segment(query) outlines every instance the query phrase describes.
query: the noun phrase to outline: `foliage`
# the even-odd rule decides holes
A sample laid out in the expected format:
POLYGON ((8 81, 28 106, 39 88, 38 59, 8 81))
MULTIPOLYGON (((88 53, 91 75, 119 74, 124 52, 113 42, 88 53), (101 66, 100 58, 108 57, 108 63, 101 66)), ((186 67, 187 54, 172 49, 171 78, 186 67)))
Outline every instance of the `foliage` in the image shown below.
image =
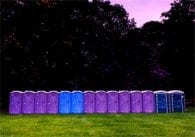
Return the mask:
POLYGON ((166 41, 165 48, 162 54, 161 55, 161 61, 166 67, 170 72, 172 75, 173 80, 172 84, 175 88, 177 85, 177 87, 186 91, 188 97, 193 96, 193 92, 194 88, 192 83, 194 82, 194 78, 193 73, 194 69, 194 65, 193 63, 195 58, 194 53, 194 31, 195 21, 194 23, 195 15, 194 17, 195 9, 195 1, 177 0, 172 3, 170 11, 163 13, 162 16, 166 18, 163 19, 166 35, 166 41))
POLYGON ((149 89, 153 90, 162 89, 179 89, 184 90, 188 97, 192 99, 193 89, 193 63, 194 57, 193 46, 194 6, 194 1, 177 0, 173 2, 170 10, 162 14, 164 18, 162 22, 151 21, 144 24, 142 28, 136 28, 134 20, 130 18, 124 8, 120 5, 111 5, 109 1, 103 2, 88 2, 85 0, 79 1, 37 0, 30 1, 21 0, 3 1, 1 11, 2 22, 1 59, 2 72, 1 75, 2 80, 1 83, 2 96, 6 96, 0 101, 8 105, 9 92, 15 89, 24 90, 29 89, 33 90, 42 89, 48 90, 55 89, 57 90, 66 89, 70 90, 77 89, 85 90, 90 89, 94 90, 99 89, 118 89, 140 89, 149 89))
POLYGON ((106 77, 113 75, 117 65, 115 61, 118 48, 112 45, 114 43, 125 38, 129 27, 128 17, 126 11, 119 5, 111 6, 109 2, 101 3, 91 3, 61 2, 57 2, 54 7, 49 7, 32 2, 25 3, 25 5, 20 5, 14 2, 9 3, 4 3, 2 12, 3 20, 3 45, 2 49, 6 55, 4 57, 4 61, 6 68, 5 75, 8 76, 6 83, 13 87, 27 88, 29 87, 45 88, 50 86, 54 88, 56 87, 61 88, 86 88, 87 85, 96 84, 106 77))

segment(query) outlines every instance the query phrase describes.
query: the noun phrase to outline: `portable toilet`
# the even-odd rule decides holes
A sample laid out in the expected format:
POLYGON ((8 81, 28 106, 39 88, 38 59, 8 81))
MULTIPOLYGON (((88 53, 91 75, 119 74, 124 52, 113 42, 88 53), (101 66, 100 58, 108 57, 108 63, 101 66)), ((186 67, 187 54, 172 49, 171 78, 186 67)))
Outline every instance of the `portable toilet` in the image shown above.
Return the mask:
POLYGON ((141 113, 142 111, 142 95, 141 91, 135 90, 134 91, 130 91, 130 95, 131 99, 130 98, 131 102, 131 112, 136 113, 141 113))
POLYGON ((10 93, 10 98, 9 109, 9 113, 12 114, 21 114, 22 110, 22 96, 23 92, 19 91, 13 91, 11 92, 10 93))
POLYGON ((95 99, 96 101, 95 105, 96 111, 96 113, 106 113, 107 111, 107 93, 105 91, 99 90, 100 91, 96 91, 95 99))
POLYGON ((69 91, 64 91, 66 90, 62 91, 59 93, 59 113, 62 114, 66 114, 70 113, 71 107, 71 92, 69 91))
POLYGON ((92 91, 84 91, 84 112, 87 113, 95 113, 95 93, 92 91))
POLYGON ((117 113, 118 111, 118 92, 113 90, 111 90, 107 92, 107 112, 110 113, 117 113))
POLYGON ((185 110, 185 99, 184 92, 180 90, 172 90, 168 92, 169 100, 169 106, 170 106, 169 108, 170 112, 184 112, 185 110))
POLYGON ((73 91, 71 94, 71 113, 83 113, 83 100, 84 96, 83 98, 83 92, 81 91, 73 91))
POLYGON ((46 112, 49 114, 57 114, 58 112, 58 91, 51 91, 47 92, 47 99, 46 112))
POLYGON ((46 112, 46 106, 47 96, 47 92, 45 91, 37 91, 35 94, 35 113, 38 114, 45 114, 46 112))
POLYGON ((120 92, 119 90, 119 112, 122 113, 129 113, 130 111, 130 95, 129 91, 125 90, 121 90, 120 92))
POLYGON ((143 104, 142 105, 144 114, 145 113, 151 113, 155 112, 155 97, 153 91, 149 90, 144 90, 146 91, 142 91, 142 100, 143 104))
POLYGON ((167 113, 168 113, 168 99, 167 92, 163 90, 158 90, 160 91, 156 91, 154 92, 155 96, 155 104, 156 112, 159 113, 164 113, 162 112, 167 113))
POLYGON ((30 90, 26 90, 23 94, 22 99, 22 113, 25 114, 33 114, 34 112, 34 98, 35 92, 30 90))

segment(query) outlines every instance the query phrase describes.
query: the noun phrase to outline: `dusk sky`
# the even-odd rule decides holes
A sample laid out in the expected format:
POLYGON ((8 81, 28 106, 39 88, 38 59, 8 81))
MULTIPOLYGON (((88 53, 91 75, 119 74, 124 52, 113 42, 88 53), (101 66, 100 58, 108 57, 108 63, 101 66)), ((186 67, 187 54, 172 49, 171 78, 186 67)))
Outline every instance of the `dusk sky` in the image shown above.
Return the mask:
POLYGON ((136 23, 137 27, 143 26, 142 25, 146 22, 152 20, 159 21, 163 18, 161 18, 161 13, 169 10, 171 6, 169 5, 175 0, 110 0, 112 4, 116 4, 117 3, 123 5, 123 6, 129 14, 130 19, 131 18, 134 18, 137 24, 136 23))

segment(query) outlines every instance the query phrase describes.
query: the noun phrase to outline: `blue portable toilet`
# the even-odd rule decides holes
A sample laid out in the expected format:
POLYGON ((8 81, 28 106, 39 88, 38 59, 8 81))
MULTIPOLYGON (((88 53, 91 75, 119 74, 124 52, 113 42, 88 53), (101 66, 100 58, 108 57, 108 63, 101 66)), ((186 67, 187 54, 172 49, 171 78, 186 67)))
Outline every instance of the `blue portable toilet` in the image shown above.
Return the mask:
POLYGON ((66 114, 70 113, 71 107, 71 92, 69 91, 61 91, 59 94, 59 106, 58 104, 59 108, 59 114, 66 114))
POLYGON ((184 92, 180 90, 172 90, 168 92, 169 96, 169 111, 172 112, 184 112, 185 110, 185 99, 184 92))
POLYGON ((155 104, 156 112, 159 113, 164 113, 162 112, 167 113, 168 113, 168 104, 169 106, 168 101, 169 103, 168 98, 167 92, 163 90, 158 90, 160 91, 156 91, 154 92, 155 96, 155 104))
POLYGON ((83 104, 84 101, 82 100, 84 100, 83 93, 82 91, 73 91, 71 94, 71 113, 83 113, 84 108, 82 107, 84 107, 83 104))

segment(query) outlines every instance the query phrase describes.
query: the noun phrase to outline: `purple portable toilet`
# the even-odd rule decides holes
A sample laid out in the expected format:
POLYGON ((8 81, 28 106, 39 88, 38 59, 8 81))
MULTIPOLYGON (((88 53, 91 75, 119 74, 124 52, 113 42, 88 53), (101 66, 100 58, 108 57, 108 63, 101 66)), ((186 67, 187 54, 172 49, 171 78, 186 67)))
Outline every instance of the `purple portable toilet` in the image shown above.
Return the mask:
POLYGON ((130 92, 131 96, 130 94, 131 98, 130 101, 131 99, 131 112, 136 113, 141 113, 142 111, 142 93, 140 91, 134 90, 136 91, 132 91, 130 92))
POLYGON ((113 90, 111 90, 107 92, 107 106, 108 104, 107 109, 108 113, 117 113, 118 111, 118 92, 113 90))
POLYGON ((22 102, 22 113, 25 114, 33 114, 34 112, 34 96, 35 92, 34 91, 26 90, 23 94, 22 99, 23 97, 22 102))
POLYGON ((13 91, 11 92, 10 93, 10 98, 9 109, 9 113, 12 114, 21 114, 22 110, 21 112, 22 108, 22 96, 23 92, 19 91, 13 91))
POLYGON ((144 90, 146 91, 142 91, 142 99, 143 105, 142 103, 143 107, 143 112, 146 113, 154 113, 155 111, 155 96, 153 92, 149 90, 144 90))
POLYGON ((35 113, 38 114, 45 114, 46 112, 46 104, 47 98, 46 100, 47 96, 47 92, 45 91, 37 91, 35 94, 35 113))
POLYGON ((49 114, 57 114, 58 112, 58 91, 51 91, 47 92, 47 99, 46 112, 49 114))
POLYGON ((130 95, 129 91, 125 90, 121 90, 120 92, 119 90, 119 112, 122 113, 129 113, 130 111, 130 95))
POLYGON ((96 93, 95 97, 96 103, 95 107, 96 109, 96 113, 106 113, 107 111, 107 93, 104 91, 99 90, 101 91, 96 91, 96 93))
POLYGON ((95 93, 92 91, 84 91, 84 113, 95 113, 95 93))

